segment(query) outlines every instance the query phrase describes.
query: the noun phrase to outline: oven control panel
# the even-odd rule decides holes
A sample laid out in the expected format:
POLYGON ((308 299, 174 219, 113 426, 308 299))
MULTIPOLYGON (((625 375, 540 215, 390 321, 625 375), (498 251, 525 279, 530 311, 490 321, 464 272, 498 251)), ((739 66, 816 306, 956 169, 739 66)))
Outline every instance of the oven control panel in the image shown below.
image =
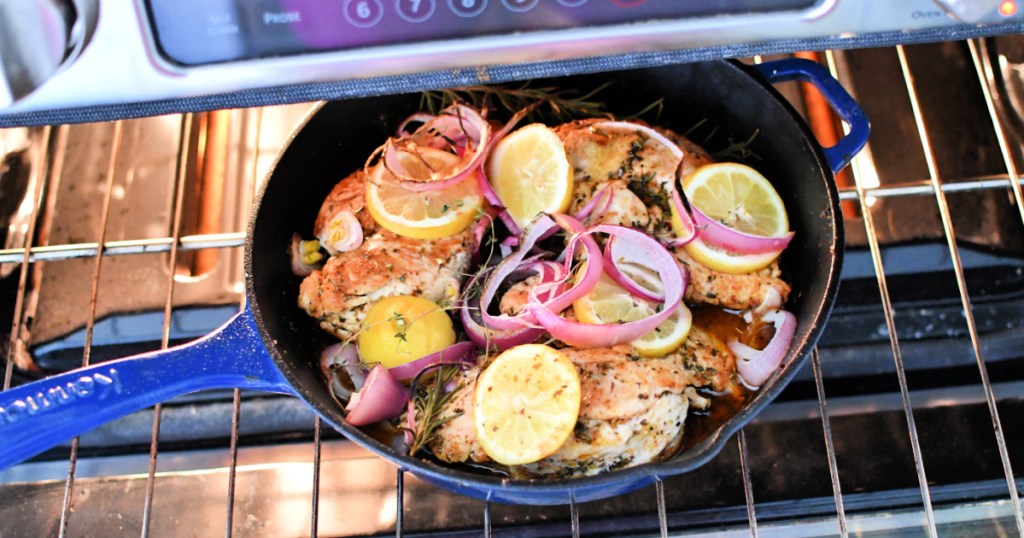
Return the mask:
POLYGON ((145 0, 160 50, 168 60, 183 65, 194 65, 271 56, 443 40, 461 39, 546 30, 558 31, 657 21, 785 12, 796 13, 814 9, 826 3, 822 0, 722 0, 713 2, 684 0, 145 0))
POLYGON ((1024 14, 1016 0, 47 0, 0 0, 0 126, 94 120, 217 108, 363 96, 478 83, 518 81, 534 77, 762 54, 930 41, 1024 32, 1024 14))

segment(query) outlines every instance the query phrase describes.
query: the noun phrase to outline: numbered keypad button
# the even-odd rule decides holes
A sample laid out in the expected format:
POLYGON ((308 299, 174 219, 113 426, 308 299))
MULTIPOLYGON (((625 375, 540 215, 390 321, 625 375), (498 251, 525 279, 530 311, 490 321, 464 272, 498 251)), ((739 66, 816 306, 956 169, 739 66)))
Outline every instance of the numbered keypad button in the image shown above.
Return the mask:
POLYGON ((502 0, 503 5, 509 10, 517 12, 526 12, 536 6, 539 0, 502 0))
POLYGON ((487 4, 487 0, 448 0, 449 7, 455 14, 464 17, 474 17, 483 12, 487 4))
POLYGON ((409 22, 417 23, 425 21, 433 15, 436 7, 436 0, 395 0, 396 10, 403 19, 409 22))
POLYGON ((383 6, 380 0, 346 0, 344 7, 344 14, 349 23, 356 27, 365 28, 371 27, 377 24, 381 19, 383 15, 383 6))

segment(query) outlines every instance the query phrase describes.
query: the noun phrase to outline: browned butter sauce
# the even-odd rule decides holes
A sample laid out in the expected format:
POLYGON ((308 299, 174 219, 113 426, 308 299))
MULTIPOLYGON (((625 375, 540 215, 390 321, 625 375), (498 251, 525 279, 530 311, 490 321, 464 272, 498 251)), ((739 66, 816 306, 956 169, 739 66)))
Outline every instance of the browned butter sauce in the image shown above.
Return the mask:
MULTIPOLYGON (((703 393, 711 398, 711 406, 707 411, 694 411, 692 406, 685 423, 683 437, 679 450, 684 451, 693 447, 705 439, 742 409, 755 394, 737 381, 730 391, 720 394, 703 393)), ((690 307, 693 315, 693 324, 715 335, 724 342, 737 339, 756 348, 762 348, 771 337, 770 333, 766 335, 760 327, 752 327, 745 322, 739 313, 716 306, 690 307)))

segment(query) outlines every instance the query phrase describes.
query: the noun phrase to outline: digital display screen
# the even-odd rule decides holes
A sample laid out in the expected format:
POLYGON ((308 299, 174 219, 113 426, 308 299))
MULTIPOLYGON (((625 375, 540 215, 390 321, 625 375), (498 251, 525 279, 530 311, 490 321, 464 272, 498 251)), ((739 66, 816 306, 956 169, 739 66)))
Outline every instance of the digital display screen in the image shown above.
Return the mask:
POLYGON ((150 18, 161 52, 168 60, 185 66, 283 55, 521 32, 601 26, 645 21, 803 10, 814 7, 822 0, 146 0, 150 18))

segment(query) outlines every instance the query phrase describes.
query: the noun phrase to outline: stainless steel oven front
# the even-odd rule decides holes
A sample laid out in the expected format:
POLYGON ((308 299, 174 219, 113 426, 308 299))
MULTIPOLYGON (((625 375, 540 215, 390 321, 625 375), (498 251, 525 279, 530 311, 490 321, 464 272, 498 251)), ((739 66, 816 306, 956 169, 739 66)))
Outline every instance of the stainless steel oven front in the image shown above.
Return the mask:
MULTIPOLYGON (((730 57, 750 62, 791 54, 823 62, 860 102, 873 122, 872 138, 840 183, 846 232, 846 261, 836 308, 807 370, 709 465, 623 497, 561 507, 524 507, 489 504, 441 491, 350 444, 292 398, 233 390, 195 394, 119 420, 0 473, 0 536, 65 535, 414 536, 642 536, 1023 535, 1024 361, 1019 338, 1024 311, 1024 198, 1019 172, 1024 163, 1024 20, 1015 1, 796 0, 691 2, 652 0, 0 0, 0 231, 0 326, 5 344, 3 389, 82 365, 189 341, 209 332, 240 309, 243 298, 241 251, 252 197, 294 127, 318 100, 421 90, 730 57)), ((781 90, 813 125, 842 128, 814 105, 814 93, 794 84, 781 90)))

